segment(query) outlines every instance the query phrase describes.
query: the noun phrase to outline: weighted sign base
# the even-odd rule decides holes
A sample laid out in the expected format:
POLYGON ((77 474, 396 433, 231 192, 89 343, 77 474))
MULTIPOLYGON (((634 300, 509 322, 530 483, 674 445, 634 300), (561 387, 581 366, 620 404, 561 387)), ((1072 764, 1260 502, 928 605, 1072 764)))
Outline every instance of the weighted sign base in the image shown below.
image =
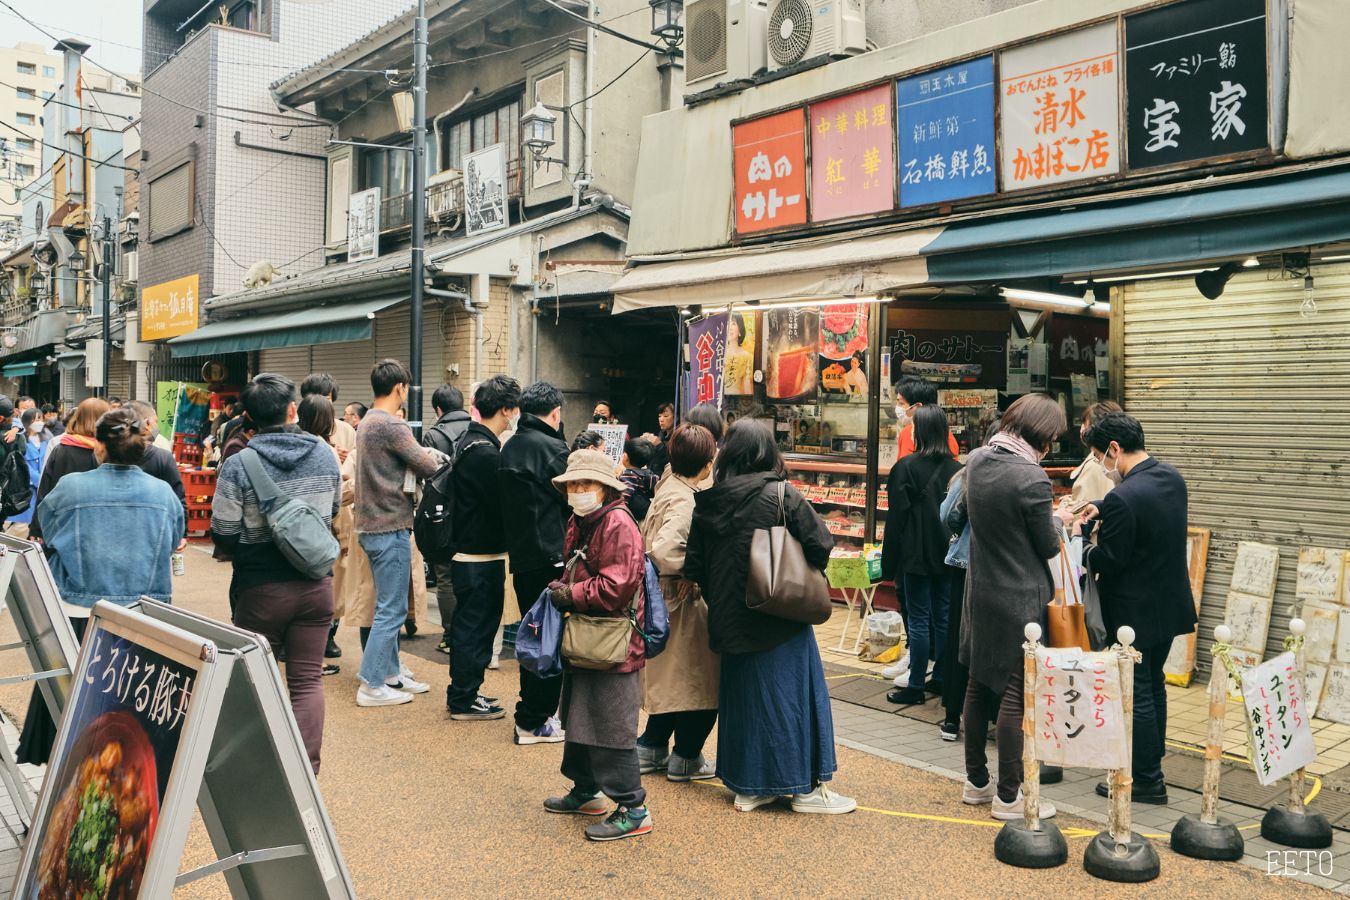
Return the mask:
POLYGON ((1120 852, 1117 851, 1117 843, 1109 832, 1102 832, 1093 839, 1087 848, 1084 858, 1084 868, 1089 874, 1107 881, 1130 883, 1141 883, 1156 879, 1160 873, 1160 861, 1155 849, 1149 841, 1137 833, 1131 831, 1128 842, 1120 845, 1120 852))
POLYGON ((1068 850, 1066 841, 1056 824, 1045 821, 1040 822, 1041 831, 1033 831, 1027 828, 1024 820, 1008 821, 997 835, 994 848, 996 858, 1005 864, 1025 868, 1050 868, 1062 865, 1068 860, 1068 850))
POLYGON ((1322 849, 1330 847, 1333 839, 1332 830, 1327 819, 1315 813, 1295 813, 1283 806, 1271 807, 1262 819, 1261 836, 1269 841, 1286 846, 1309 849, 1322 849))
POLYGON ((1172 850, 1184 856, 1199 859, 1221 861, 1235 861, 1243 858, 1245 842, 1238 828, 1231 822, 1221 819, 1215 824, 1204 823, 1198 816, 1186 815, 1179 820, 1171 833, 1170 845, 1172 850))

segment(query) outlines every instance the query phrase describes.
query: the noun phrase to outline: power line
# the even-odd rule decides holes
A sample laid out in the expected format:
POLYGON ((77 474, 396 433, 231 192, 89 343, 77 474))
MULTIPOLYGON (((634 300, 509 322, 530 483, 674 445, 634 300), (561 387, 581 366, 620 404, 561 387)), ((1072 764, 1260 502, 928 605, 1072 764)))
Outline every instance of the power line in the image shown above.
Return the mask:
POLYGON ((620 39, 659 53, 667 53, 667 49, 641 40, 608 27, 601 22, 592 20, 563 6, 555 0, 540 0, 545 4, 566 15, 583 23, 588 27, 620 39))
MULTIPOLYGON (((0 120, 0 124, 25 138, 31 139, 42 145, 74 157, 91 161, 100 166, 106 166, 127 171, 136 171, 126 166, 110 162, 112 155, 106 160, 100 160, 39 139, 33 138, 16 127, 0 120)), ((43 174, 52 168, 48 167, 43 174)))
MULTIPOLYGON (((43 103, 50 103, 69 108, 99 114, 111 119, 125 119, 131 122, 135 116, 127 116, 115 115, 108 113, 100 107, 96 109, 94 108, 68 103, 60 100, 53 96, 45 99, 43 103)), ((0 81, 0 87, 11 88, 17 90, 20 89, 15 85, 0 81)))

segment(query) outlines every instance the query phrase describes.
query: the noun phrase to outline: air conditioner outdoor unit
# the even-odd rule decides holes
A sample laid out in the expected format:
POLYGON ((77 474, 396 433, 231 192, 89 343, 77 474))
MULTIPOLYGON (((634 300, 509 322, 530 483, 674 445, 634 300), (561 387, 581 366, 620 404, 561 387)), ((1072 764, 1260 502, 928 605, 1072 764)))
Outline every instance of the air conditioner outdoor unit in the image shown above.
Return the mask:
POLYGON ((692 93, 710 88, 719 83, 746 79, 767 67, 765 36, 768 20, 768 0, 691 0, 685 6, 685 89, 692 93))
POLYGON ((767 47, 771 71, 821 56, 837 57, 860 54, 866 50, 865 15, 862 0, 770 0, 767 47))

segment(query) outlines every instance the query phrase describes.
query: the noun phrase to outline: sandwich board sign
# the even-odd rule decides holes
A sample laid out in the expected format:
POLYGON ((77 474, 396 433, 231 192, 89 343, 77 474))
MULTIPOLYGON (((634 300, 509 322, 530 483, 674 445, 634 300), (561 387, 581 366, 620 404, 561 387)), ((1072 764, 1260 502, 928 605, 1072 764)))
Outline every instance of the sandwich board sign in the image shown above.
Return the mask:
POLYGON ((14 897, 76 896, 168 897, 177 886, 220 872, 236 898, 354 898, 352 887, 268 646, 258 636, 146 598, 127 608, 100 602, 94 607, 75 671, 73 686, 21 858, 14 897), (195 807, 200 812, 219 861, 183 874, 177 871, 195 807))

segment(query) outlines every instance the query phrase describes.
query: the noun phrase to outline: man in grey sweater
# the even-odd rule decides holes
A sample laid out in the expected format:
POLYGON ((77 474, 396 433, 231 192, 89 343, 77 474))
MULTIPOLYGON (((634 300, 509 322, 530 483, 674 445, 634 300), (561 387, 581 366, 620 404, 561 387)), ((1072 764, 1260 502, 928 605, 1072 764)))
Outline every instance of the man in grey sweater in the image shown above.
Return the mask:
POLYGON ((374 402, 357 431, 355 494, 355 526, 361 546, 368 556, 376 592, 374 618, 362 660, 357 701, 358 706, 387 706, 410 702, 412 694, 428 692, 428 685, 417 681, 399 659, 399 630, 407 616, 407 593, 411 577, 411 532, 413 521, 413 497, 403 491, 408 470, 419 478, 427 478, 439 468, 434 456, 418 444, 408 424, 396 415, 405 401, 412 376, 399 361, 387 359, 376 364, 370 376, 374 402))

